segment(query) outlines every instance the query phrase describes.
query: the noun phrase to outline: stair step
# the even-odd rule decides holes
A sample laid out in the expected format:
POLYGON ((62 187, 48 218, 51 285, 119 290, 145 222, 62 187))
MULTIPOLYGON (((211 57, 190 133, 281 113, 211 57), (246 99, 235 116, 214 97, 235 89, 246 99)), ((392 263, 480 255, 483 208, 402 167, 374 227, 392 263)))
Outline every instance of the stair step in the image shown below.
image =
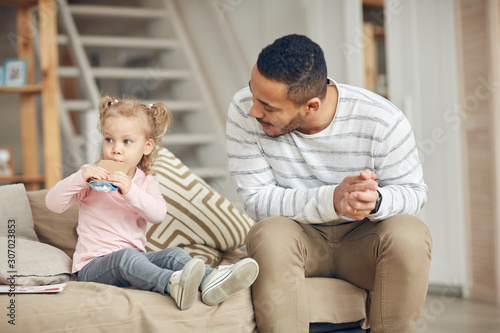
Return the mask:
POLYGON ((92 103, 88 100, 65 100, 61 102, 63 103, 62 108, 63 106, 66 110, 79 111, 86 111, 92 109, 97 108, 97 106, 92 106, 92 103))
MULTIPOLYGON (((81 37, 82 44, 85 46, 103 47, 116 48, 129 48, 152 49, 176 49, 179 45, 178 41, 173 39, 157 38, 130 37, 108 36, 101 36, 87 35, 81 37)), ((59 35, 57 39, 58 45, 69 45, 69 39, 67 35, 59 35)))
MULTIPOLYGON (((114 6, 108 1, 93 1, 96 5, 79 4, 69 5, 61 1, 62 14, 71 14, 71 18, 57 38, 58 45, 67 46, 80 58, 76 59, 82 67, 88 69, 89 73, 82 73, 78 67, 58 67, 59 78, 89 79, 83 82, 93 98, 97 98, 99 87, 93 87, 97 83, 101 83, 105 86, 120 83, 124 80, 134 83, 146 81, 153 82, 192 79, 199 79, 196 63, 191 62, 191 51, 183 36, 186 32, 180 23, 176 20, 179 15, 176 11, 176 6, 169 7, 168 1, 148 1, 148 8, 125 4, 121 7, 118 0, 114 6), (106 53, 113 49, 124 50, 124 60, 142 50, 150 55, 161 52, 160 57, 171 50, 179 52, 180 58, 184 57, 192 66, 191 70, 179 65, 179 57, 168 57, 160 59, 173 62, 167 67, 154 64, 148 67, 120 67, 120 61, 108 62, 102 67, 89 67, 88 58, 89 52, 97 51, 106 53), (104 26, 130 24, 135 27, 130 35, 113 36, 111 31, 104 26), (104 24, 102 35, 95 30, 88 35, 79 35, 78 28, 81 24, 93 25, 104 24), (173 24, 173 32, 169 30, 162 34, 151 33, 150 28, 154 29, 173 24), (180 33, 179 40, 171 36, 180 33), (74 35, 76 44, 68 38, 74 35), (117 80, 111 82, 103 81, 106 79, 117 80), (167 11, 161 6, 167 6, 167 11), (154 6, 162 8, 150 8, 154 6), (88 77, 81 74, 89 74, 88 77)), ((199 95, 191 91, 184 93, 183 89, 192 89, 191 85, 186 85, 176 81, 181 85, 173 87, 172 92, 153 91, 151 95, 164 99, 155 100, 151 97, 140 101, 146 105, 158 102, 163 103, 174 115, 175 120, 179 123, 178 129, 168 133, 163 137, 164 147, 171 147, 181 155, 177 157, 193 162, 191 171, 211 184, 225 184, 229 176, 223 157, 219 157, 219 152, 223 152, 223 148, 218 146, 221 142, 218 124, 201 124, 205 126, 191 126, 193 121, 205 121, 206 117, 202 112, 210 113, 210 99, 203 102, 195 96, 205 96, 202 90, 199 95), (178 96, 193 96, 192 100, 188 98, 179 100, 172 99, 178 96), (219 166, 214 161, 224 164, 219 166)), ((90 100, 85 100, 82 95, 81 99, 61 100, 63 110, 82 112, 82 116, 97 111, 98 106, 90 100)), ((85 159, 91 159, 98 148, 94 149, 89 142, 81 138, 76 141, 76 146, 83 146, 88 149, 85 159)), ((133 1, 140 6, 144 1, 133 1)))
MULTIPOLYGON (((159 102, 166 106, 169 111, 174 112, 191 111, 198 110, 202 110, 203 106, 203 103, 198 101, 167 100, 159 101, 152 101, 141 101, 146 105, 155 103, 159 102)), ((92 106, 91 102, 87 100, 64 100, 62 105, 65 109, 75 111, 85 111, 94 109, 98 106, 92 106)))
POLYGON ((94 17, 99 16, 104 17, 127 18, 135 18, 146 19, 163 18, 168 15, 168 12, 161 8, 128 7, 120 6, 89 5, 69 5, 70 12, 76 16, 90 16, 94 17))
POLYGON ((205 145, 213 143, 217 140, 214 135, 208 134, 168 134, 163 137, 163 145, 169 147, 167 146, 180 145, 205 145))
POLYGON ((228 178, 229 174, 227 170, 223 168, 211 167, 193 167, 189 169, 192 173, 204 179, 224 178, 228 178))
POLYGON ((161 103, 166 106, 167 109, 173 112, 188 111, 192 111, 203 110, 203 103, 199 101, 194 101, 172 100, 161 100, 157 101, 153 100, 147 100, 149 101, 144 101, 144 104, 153 104, 157 102, 161 103))
MULTIPOLYGON (((141 68, 131 68, 109 67, 95 67, 91 69, 93 74, 96 78, 111 79, 156 79, 165 80, 186 79, 190 77, 190 72, 187 70, 167 69, 141 68)), ((59 67, 58 71, 59 77, 66 78, 76 78, 80 76, 80 70, 76 67, 59 67)))

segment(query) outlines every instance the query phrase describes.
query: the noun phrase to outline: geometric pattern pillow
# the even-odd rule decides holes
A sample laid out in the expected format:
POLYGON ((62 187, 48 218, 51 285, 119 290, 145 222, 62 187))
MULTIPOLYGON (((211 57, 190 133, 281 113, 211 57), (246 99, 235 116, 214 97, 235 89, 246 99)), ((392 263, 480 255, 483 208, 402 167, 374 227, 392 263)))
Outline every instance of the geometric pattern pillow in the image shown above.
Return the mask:
POLYGON ((255 222, 245 213, 239 210, 228 200, 213 189, 202 179, 193 173, 173 154, 169 150, 161 148, 152 168, 160 185, 162 194, 167 204, 167 216, 160 224, 148 224, 146 250, 155 251, 171 247, 182 247, 192 256, 201 258, 208 265, 215 267, 220 261, 222 252, 230 252, 244 245, 247 233, 255 222))

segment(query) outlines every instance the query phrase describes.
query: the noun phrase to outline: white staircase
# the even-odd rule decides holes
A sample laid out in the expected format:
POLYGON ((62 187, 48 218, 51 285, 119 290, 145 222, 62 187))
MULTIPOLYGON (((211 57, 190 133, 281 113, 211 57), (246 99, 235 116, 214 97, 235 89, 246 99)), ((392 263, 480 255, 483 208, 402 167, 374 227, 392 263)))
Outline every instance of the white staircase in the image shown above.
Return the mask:
POLYGON ((228 176, 225 151, 224 119, 215 108, 213 100, 189 39, 175 0, 151 1, 116 0, 94 1, 88 0, 74 1, 58 0, 60 24, 58 42, 61 50, 70 50, 65 53, 60 52, 59 74, 61 81, 61 115, 64 142, 67 148, 63 155, 68 157, 62 162, 66 173, 73 172, 83 164, 95 161, 99 156, 101 139, 97 129, 97 104, 102 94, 118 97, 132 95, 146 103, 161 102, 172 112, 174 119, 172 130, 164 136, 163 144, 195 172, 220 191, 228 187, 228 176), (71 56, 61 56, 67 53, 71 56))

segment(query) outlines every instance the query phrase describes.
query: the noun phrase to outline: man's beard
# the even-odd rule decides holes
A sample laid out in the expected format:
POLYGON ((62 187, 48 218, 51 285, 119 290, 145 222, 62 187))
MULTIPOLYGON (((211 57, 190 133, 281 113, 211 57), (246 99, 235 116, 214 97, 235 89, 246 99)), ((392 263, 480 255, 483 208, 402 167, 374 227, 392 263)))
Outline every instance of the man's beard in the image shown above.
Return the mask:
MULTIPOLYGON (((300 113, 297 113, 295 117, 288 122, 289 123, 285 125, 280 129, 280 133, 276 134, 270 134, 266 133, 269 137, 273 137, 274 138, 292 132, 296 130, 302 125, 304 118, 300 113)), ((274 127, 274 125, 270 124, 271 125, 274 127)), ((268 124, 270 123, 265 123, 268 124)))

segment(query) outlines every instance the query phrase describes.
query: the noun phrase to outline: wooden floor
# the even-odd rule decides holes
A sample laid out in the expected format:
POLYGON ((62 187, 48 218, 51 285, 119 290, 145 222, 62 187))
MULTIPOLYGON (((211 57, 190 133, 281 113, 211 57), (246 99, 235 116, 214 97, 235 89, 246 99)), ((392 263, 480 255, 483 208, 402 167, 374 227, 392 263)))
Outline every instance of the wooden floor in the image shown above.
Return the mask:
POLYGON ((496 333, 500 332, 500 306, 496 305, 468 300, 450 295, 434 295, 430 294, 427 297, 425 306, 416 332, 421 333, 496 333))

